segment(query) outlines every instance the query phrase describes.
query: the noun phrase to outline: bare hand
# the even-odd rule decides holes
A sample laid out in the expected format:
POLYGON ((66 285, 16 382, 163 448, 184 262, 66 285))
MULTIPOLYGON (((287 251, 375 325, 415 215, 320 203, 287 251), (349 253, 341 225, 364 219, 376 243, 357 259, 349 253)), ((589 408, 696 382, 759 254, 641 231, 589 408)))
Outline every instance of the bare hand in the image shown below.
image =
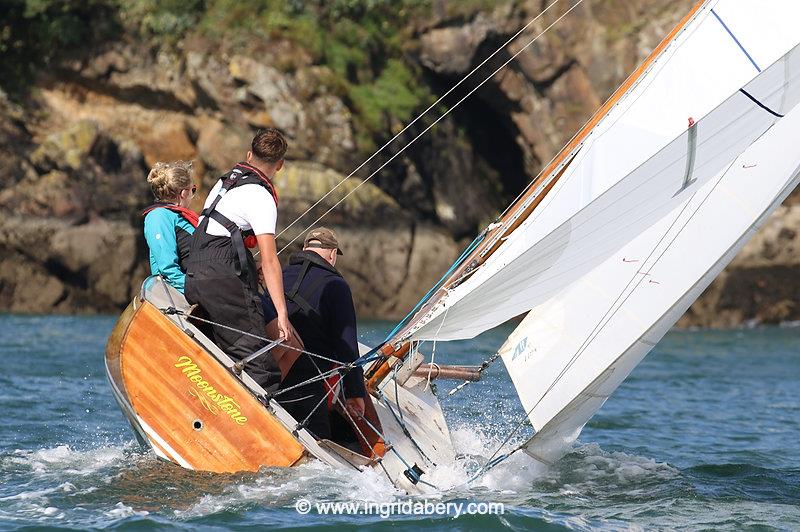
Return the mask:
POLYGON ((279 337, 282 340, 286 340, 291 338, 296 334, 293 327, 289 321, 288 316, 284 315, 278 317, 278 321, 279 337))
POLYGON ((345 404, 347 412, 355 419, 359 419, 364 416, 365 406, 365 402, 364 398, 358 397, 346 399, 345 404))

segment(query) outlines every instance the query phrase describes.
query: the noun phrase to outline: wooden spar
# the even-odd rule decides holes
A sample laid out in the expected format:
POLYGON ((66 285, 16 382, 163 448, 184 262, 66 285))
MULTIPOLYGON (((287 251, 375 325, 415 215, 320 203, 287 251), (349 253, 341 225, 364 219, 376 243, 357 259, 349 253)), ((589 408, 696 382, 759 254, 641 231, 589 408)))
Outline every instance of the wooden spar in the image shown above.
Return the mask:
POLYGON ((454 379, 475 382, 480 380, 481 374, 478 366, 457 366, 433 364, 421 364, 413 373, 414 377, 430 378, 431 380, 438 379, 454 379))
MULTIPOLYGON (((382 365, 387 365, 388 356, 396 356, 401 359, 408 352, 407 341, 395 346, 395 338, 400 337, 415 324, 418 317, 422 316, 445 295, 447 290, 487 260, 498 248, 502 241, 502 237, 514 231, 523 223, 557 182, 589 134, 618 102, 632 87, 661 54, 669 44, 697 13, 706 1, 699 0, 681 20, 622 84, 617 89, 570 141, 529 185, 523 193, 502 215, 496 228, 489 230, 479 245, 470 253, 416 314, 394 337, 387 340, 386 358, 382 365), (402 357, 395 354, 395 348, 398 352, 404 349, 402 357)), ((375 387, 389 371, 388 367, 384 370, 378 367, 369 383, 371 388, 375 387), (380 374, 380 379, 374 379, 380 374)))
POLYGON ((305 455, 305 448, 237 379, 210 354, 147 301, 133 303, 120 320, 108 343, 106 358, 110 379, 126 414, 157 454, 187 468, 215 472, 255 471, 266 466, 292 466, 305 455))
POLYGON ((398 361, 403 359, 408 352, 410 347, 409 343, 405 342, 396 350, 391 344, 387 343, 380 349, 380 353, 384 356, 384 359, 380 359, 373 364, 365 374, 368 389, 375 390, 377 386, 389 373, 393 365, 398 361))

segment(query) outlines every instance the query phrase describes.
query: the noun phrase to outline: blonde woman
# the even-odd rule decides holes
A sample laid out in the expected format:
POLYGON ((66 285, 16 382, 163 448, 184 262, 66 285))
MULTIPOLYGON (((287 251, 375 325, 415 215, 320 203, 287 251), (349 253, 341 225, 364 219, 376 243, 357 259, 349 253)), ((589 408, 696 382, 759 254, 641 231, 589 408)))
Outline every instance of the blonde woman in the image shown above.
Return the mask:
POLYGON ((183 264, 189 252, 194 231, 198 224, 198 215, 188 208, 197 188, 194 182, 191 162, 178 161, 169 163, 156 163, 148 174, 147 180, 151 186, 156 202, 144 211, 144 234, 149 250, 149 257, 152 276, 160 274, 176 289, 183 293, 185 284, 185 268, 183 264))

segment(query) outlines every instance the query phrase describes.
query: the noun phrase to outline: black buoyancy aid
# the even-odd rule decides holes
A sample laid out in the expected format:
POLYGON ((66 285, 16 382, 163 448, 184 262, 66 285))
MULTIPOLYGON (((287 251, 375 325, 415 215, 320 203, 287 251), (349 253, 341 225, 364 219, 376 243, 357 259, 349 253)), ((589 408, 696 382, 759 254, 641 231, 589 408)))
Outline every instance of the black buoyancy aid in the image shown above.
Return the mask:
MULTIPOLYGON (((342 277, 336 268, 311 252, 300 252, 310 254, 305 256, 298 254, 293 255, 290 259, 290 265, 296 264, 301 260, 299 273, 291 288, 285 294, 290 320, 296 325, 297 329, 307 346, 312 345, 320 352, 315 343, 331 337, 332 332, 322 315, 309 300, 313 300, 314 296, 322 287, 336 278, 342 277), (321 268, 325 273, 316 273, 313 280, 304 282, 312 268, 321 268)), ((327 408, 333 411, 335 402, 334 397, 340 393, 342 389, 339 385, 342 378, 340 374, 336 373, 323 380, 327 391, 327 408)), ((331 363, 328 369, 332 370, 341 364, 331 363)), ((317 362, 312 360, 315 366, 319 369, 317 362)), ((325 356, 332 356, 327 351, 325 356)))
POLYGON ((329 281, 329 276, 325 275, 318 276, 317 279, 305 286, 302 286, 305 279, 311 266, 321 267, 336 276, 341 277, 341 274, 332 266, 324 264, 320 261, 313 261, 308 258, 304 258, 301 267, 300 272, 291 289, 284 293, 287 301, 295 304, 298 308, 290 313, 290 318, 300 313, 304 316, 319 329, 320 333, 325 334, 327 327, 322 316, 311 304, 308 300, 322 285, 329 281))
POLYGON ((226 240, 228 245, 232 246, 237 260, 236 272, 239 276, 252 261, 252 256, 248 253, 246 248, 256 246, 254 234, 251 230, 242 230, 238 225, 216 210, 217 205, 227 192, 237 187, 249 184, 256 184, 265 187, 274 200, 277 208, 278 202, 278 195, 273 183, 258 169, 246 163, 238 163, 232 170, 220 178, 222 183, 219 193, 210 206, 204 209, 201 213, 203 219, 198 226, 193 239, 191 252, 192 256, 201 255, 204 249, 210 241, 220 239, 226 240), (207 233, 208 224, 211 219, 215 220, 230 233, 230 237, 217 237, 207 233))

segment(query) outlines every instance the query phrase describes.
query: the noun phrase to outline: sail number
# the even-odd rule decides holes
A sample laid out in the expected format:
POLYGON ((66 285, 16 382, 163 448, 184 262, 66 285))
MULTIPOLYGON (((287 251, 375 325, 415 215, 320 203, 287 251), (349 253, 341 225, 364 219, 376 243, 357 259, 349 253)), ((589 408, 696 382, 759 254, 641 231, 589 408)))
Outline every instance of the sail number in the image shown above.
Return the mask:
POLYGON ((516 346, 512 354, 511 361, 515 360, 520 354, 524 353, 527 347, 528 337, 524 337, 516 346))

